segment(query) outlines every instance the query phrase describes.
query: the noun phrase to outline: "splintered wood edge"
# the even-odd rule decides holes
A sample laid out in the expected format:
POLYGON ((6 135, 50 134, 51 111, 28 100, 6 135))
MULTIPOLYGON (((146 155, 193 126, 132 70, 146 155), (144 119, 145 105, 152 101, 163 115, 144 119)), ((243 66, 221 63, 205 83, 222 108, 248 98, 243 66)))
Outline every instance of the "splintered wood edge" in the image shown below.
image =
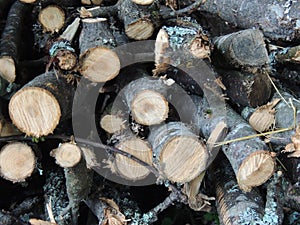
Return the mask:
POLYGON ((152 35, 154 31, 154 26, 150 19, 145 19, 141 18, 136 21, 130 24, 125 28, 125 32, 128 37, 135 40, 145 40, 152 36, 152 35))
POLYGON ((36 159, 34 153, 31 148, 31 147, 26 144, 18 142, 14 142, 6 145, 1 149, 0 154, 0 171, 1 175, 4 179, 14 182, 12 183, 19 182, 23 182, 26 178, 30 176, 34 170, 36 162, 36 159))
POLYGON ((53 132, 59 122, 61 115, 61 110, 58 102, 54 95, 50 92, 42 88, 36 87, 25 87, 13 95, 9 103, 9 114, 11 119, 13 123, 18 129, 26 134, 26 135, 36 137, 45 136, 53 132))
POLYGON ((45 32, 49 32, 53 33, 57 32, 64 26, 65 22, 65 13, 63 9, 56 5, 49 5, 41 10, 38 16, 38 20, 39 22, 42 26, 45 32), (49 14, 50 12, 50 16, 49 14))
POLYGON ((264 150, 260 150, 253 153, 248 156, 242 163, 239 168, 237 176, 237 180, 240 188, 244 191, 249 192, 252 188, 253 187, 258 186, 262 184, 268 180, 273 174, 275 169, 275 163, 274 158, 270 152, 264 150))
POLYGON ((206 169, 207 162, 208 158, 208 154, 207 150, 205 146, 197 137, 185 136, 175 136, 166 143, 162 150, 159 158, 162 169, 163 174, 171 181, 175 182, 184 183, 191 181, 206 169))
POLYGON ((169 44, 169 36, 167 32, 163 29, 160 29, 157 35, 155 42, 155 65, 154 74, 158 74, 167 70, 170 64, 170 57, 165 54, 170 45, 169 44))
POLYGON ((153 3, 155 1, 153 0, 132 0, 132 2, 136 3, 134 4, 143 5, 149 5, 153 3))
POLYGON ((85 77, 93 82, 105 82, 111 80, 116 77, 119 73, 121 67, 119 58, 117 54, 112 50, 106 47, 102 46, 98 46, 89 49, 84 52, 80 57, 79 64, 79 72, 85 77))
MULTIPOLYGON (((125 178, 133 181, 138 180, 140 180, 146 177, 150 172, 146 167, 141 165, 133 160, 119 154, 117 154, 115 158, 115 165, 119 175, 125 178)), ((149 145, 148 142, 138 138, 134 137, 123 141, 116 145, 116 147, 126 152, 131 154, 150 165, 152 164, 152 150, 149 145)))
POLYGON ((51 222, 38 219, 32 218, 33 219, 29 219, 29 223, 32 225, 56 225, 58 224, 54 223, 51 222))
POLYGON ((77 55, 73 52, 66 50, 60 50, 60 54, 56 57, 58 60, 58 65, 60 69, 65 70, 71 70, 76 66, 77 62, 77 55))
POLYGON ((64 144, 60 144, 58 148, 51 151, 50 155, 56 158, 56 163, 60 166, 64 168, 68 168, 76 166, 80 161, 81 159, 81 150, 77 145, 70 143, 62 143, 64 144))
POLYGON ((119 131, 123 130, 125 127, 124 123, 124 119, 123 118, 116 115, 115 115, 108 114, 101 118, 100 123, 101 128, 102 128, 107 132, 111 134, 112 134, 119 131))
POLYGON ((0 76, 4 78, 6 80, 11 83, 15 81, 16 77, 16 68, 15 63, 12 57, 10 56, 1 56, 0 59, 0 76))
POLYGON ((168 103, 164 96, 159 93, 155 91, 149 90, 143 90, 145 91, 141 91, 136 95, 131 104, 131 110, 133 118, 139 123, 145 125, 151 125, 158 124, 164 121, 168 116, 169 108, 168 103))

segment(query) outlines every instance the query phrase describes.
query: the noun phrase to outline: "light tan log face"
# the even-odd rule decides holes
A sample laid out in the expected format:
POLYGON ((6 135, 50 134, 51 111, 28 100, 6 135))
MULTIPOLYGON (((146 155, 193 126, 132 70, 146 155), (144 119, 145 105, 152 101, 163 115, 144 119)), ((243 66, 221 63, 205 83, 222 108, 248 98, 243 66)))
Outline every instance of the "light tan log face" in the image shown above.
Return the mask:
POLYGON ((9 104, 9 110, 10 116, 13 122, 16 127, 27 135, 30 136, 38 137, 47 135, 53 131, 59 122, 61 114, 61 112, 59 104, 55 97, 48 91, 44 89, 36 87, 27 87, 17 92, 12 98, 9 104))
POLYGON ((73 167, 79 163, 81 159, 81 150, 77 145, 70 143, 62 143, 64 144, 60 144, 60 146, 52 151, 51 152, 51 156, 55 157, 56 161, 57 164, 64 168, 73 167))
POLYGON ((244 160, 240 167, 238 171, 237 177, 238 183, 241 189, 245 191, 250 191, 252 187, 258 186, 262 184, 268 180, 273 174, 275 169, 275 166, 274 159, 271 154, 267 151, 261 150, 263 151, 258 151, 251 154, 244 160))
POLYGON ((41 10, 41 11, 39 14, 39 21, 43 27, 44 31, 53 33, 57 32, 64 26, 65 22, 65 14, 63 10, 59 7, 55 5, 51 5, 41 10))
POLYGON ((33 152, 31 148, 26 144, 18 142, 14 142, 6 145, 1 149, 0 156, 0 172, 2 177, 13 182, 21 182, 31 175, 35 167, 36 160, 33 152))
POLYGON ((118 75, 120 68, 120 62, 119 58, 116 53, 106 47, 100 46, 98 47, 92 48, 86 51, 80 58, 80 67, 79 72, 85 77, 90 80, 94 82, 105 82, 110 80, 114 78, 118 75))
MULTIPOLYGON (((117 154, 115 159, 115 163, 118 173, 123 177, 130 180, 139 180, 145 178, 150 172, 147 168, 143 166, 131 159, 119 154, 117 154)), ((135 137, 133 137, 126 140, 120 142, 116 147, 132 155, 149 164, 150 166, 152 163, 152 151, 148 143, 145 141, 135 137)))

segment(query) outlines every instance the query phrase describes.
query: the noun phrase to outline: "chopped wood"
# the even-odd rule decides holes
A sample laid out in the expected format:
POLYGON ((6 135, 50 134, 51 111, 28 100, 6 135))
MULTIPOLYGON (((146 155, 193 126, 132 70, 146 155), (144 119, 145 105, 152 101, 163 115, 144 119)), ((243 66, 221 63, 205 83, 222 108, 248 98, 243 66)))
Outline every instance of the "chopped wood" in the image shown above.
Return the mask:
POLYGON ((81 3, 84 5, 102 5, 100 4, 104 1, 102 0, 81 0, 81 3))
POLYGON ((150 77, 144 77, 131 82, 125 87, 124 92, 124 97, 128 107, 132 114, 133 119, 138 123, 145 125, 153 125, 158 124, 164 121, 168 116, 169 108, 168 103, 165 96, 167 87, 161 79, 153 79, 150 77))
POLYGON ((31 8, 31 6, 18 1, 15 1, 10 10, 8 15, 4 29, 2 33, 0 45, 0 76, 9 82, 14 82, 16 78, 17 74, 17 66, 19 59, 19 49, 21 41, 22 36, 21 32, 25 17, 31 8))
MULTIPOLYGON (((252 187, 258 186, 262 184, 272 176, 275 168, 274 155, 269 152, 265 143, 257 137, 244 140, 238 140, 222 146, 222 150, 230 161, 236 175, 238 183, 241 189, 245 191, 250 191, 252 187)), ((207 101, 205 98, 201 99, 200 97, 194 96, 194 101, 198 108, 198 114, 199 118, 198 125, 202 133, 207 137, 218 123, 223 120, 227 125, 229 130, 225 140, 232 140, 256 134, 256 133, 248 123, 244 120, 232 109, 227 104, 225 110, 223 105, 216 105, 214 109, 210 109, 207 101), (205 114, 208 110, 212 110, 209 117, 205 114)))
POLYGON ((9 113, 13 123, 17 128, 28 136, 41 137, 53 132, 60 120, 63 120, 71 117, 71 106, 74 94, 74 88, 71 83, 67 83, 66 77, 60 76, 57 79, 55 71, 51 71, 41 75, 32 80, 16 93, 12 97, 9 104, 9 113))
POLYGON ((61 144, 55 149, 51 151, 50 155, 56 159, 56 163, 62 167, 64 168, 73 167, 77 165, 80 162, 81 158, 81 150, 77 145, 70 143, 65 143, 61 144))
POLYGON ((3 137, 17 135, 22 133, 9 121, 2 116, 0 114, 0 137, 3 137))
POLYGON ((184 183, 192 180, 202 172, 206 169, 207 162, 208 158, 208 153, 206 148, 203 142, 183 124, 178 122, 170 122, 170 123, 153 128, 151 130, 150 136, 147 138, 152 146, 153 150, 154 163, 159 169, 164 176, 171 181, 174 182, 184 183))
POLYGON ((58 224, 54 223, 51 222, 38 219, 33 218, 29 220, 30 224, 33 225, 56 225, 58 224))
POLYGON ((244 0, 239 0, 228 3, 221 0, 217 0, 215 1, 203 1, 199 9, 202 13, 204 11, 218 16, 228 23, 232 24, 235 26, 246 29, 256 27, 262 30, 263 34, 268 38, 275 41, 300 41, 299 24, 300 19, 298 11, 300 5, 299 1, 286 2, 276 1, 253 1, 249 2, 244 0))
POLYGON ((232 103, 243 106, 248 106, 255 107, 260 106, 266 103, 269 99, 272 93, 272 86, 269 79, 267 75, 263 73, 252 73, 239 71, 229 70, 218 70, 218 74, 222 77, 222 81, 226 88, 225 92, 229 98, 232 103))
POLYGON ((44 32, 49 32, 52 34, 60 31, 60 29, 64 26, 65 22, 65 14, 64 10, 57 5, 49 5, 41 10, 38 16, 39 23, 42 25, 44 32))
POLYGON ((106 114, 101 118, 100 123, 101 128, 102 128, 107 132, 110 134, 112 134, 120 131, 126 128, 125 123, 124 125, 125 120, 121 116, 110 114, 106 114))
POLYGON ((219 67, 229 69, 241 69, 250 72, 254 73, 263 68, 267 66, 269 62, 268 54, 263 37, 263 33, 257 29, 247 29, 219 37, 214 41, 214 50, 212 55, 213 63, 219 67))
MULTIPOLYGON (((151 165, 152 163, 152 150, 148 142, 139 138, 132 136, 126 137, 120 140, 116 147, 130 154, 151 165)), ((119 175, 129 180, 136 181, 144 178, 151 173, 147 168, 143 166, 131 159, 119 154, 117 154, 114 161, 116 169, 119 175)))
POLYGON ((297 46, 288 48, 281 49, 276 55, 276 60, 281 63, 287 63, 300 64, 300 45, 297 46))
POLYGON ((12 142, 2 147, 0 154, 0 173, 3 178, 10 181, 14 182, 24 182, 27 177, 31 176, 31 175, 35 168, 36 160, 34 153, 30 146, 24 143, 16 142, 12 142))
POLYGON ((80 34, 79 41, 79 45, 81 53, 79 63, 79 72, 85 77, 93 82, 105 82, 110 80, 114 78, 118 75, 120 68, 120 61, 118 55, 111 49, 116 47, 116 43, 107 23, 107 19, 103 18, 97 18, 95 19, 83 19, 82 21, 83 27, 80 34))

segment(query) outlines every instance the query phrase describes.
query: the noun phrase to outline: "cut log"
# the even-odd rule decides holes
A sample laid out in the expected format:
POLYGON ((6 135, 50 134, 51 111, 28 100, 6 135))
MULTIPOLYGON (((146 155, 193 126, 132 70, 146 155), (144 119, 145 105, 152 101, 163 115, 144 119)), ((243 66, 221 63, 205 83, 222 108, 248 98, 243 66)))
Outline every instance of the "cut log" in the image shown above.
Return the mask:
POLYGON ((207 162, 208 158, 208 153, 206 148, 202 141, 183 124, 179 122, 172 122, 152 129, 148 139, 152 147, 153 151, 153 162, 158 168, 165 177, 171 181, 174 182, 184 183, 192 180, 202 172, 206 169, 207 162))
POLYGON ((219 37, 214 41, 214 50, 212 54, 212 58, 215 65, 222 68, 233 69, 241 69, 245 71, 254 73, 263 68, 268 66, 269 60, 267 50, 264 43, 263 34, 260 30, 256 29, 247 29, 249 30, 244 30, 219 37))
MULTIPOLYGON (((152 165, 152 150, 150 147, 148 142, 139 138, 135 137, 132 135, 121 140, 116 146, 117 148, 122 150, 136 157, 150 165, 152 165)), ((134 181, 143 179, 151 172, 145 167, 133 160, 122 155, 118 154, 115 157, 115 166, 117 170, 118 174, 126 179, 134 181)))
POLYGON ((230 71, 224 70, 217 70, 222 79, 222 83, 227 87, 225 92, 230 99, 232 103, 243 106, 247 106, 256 107, 265 104, 269 99, 271 95, 272 91, 272 86, 270 81, 267 75, 263 73, 254 73, 242 72, 231 70, 230 71))
POLYGON ((10 181, 14 182, 24 182, 27 177, 31 176, 31 175, 35 168, 36 160, 34 153, 30 146, 26 144, 18 142, 13 142, 6 145, 1 149, 0 156, 0 173, 3 178, 10 181))
POLYGON ((81 9, 81 17, 108 17, 113 15, 117 17, 122 21, 124 25, 126 35, 130 38, 136 40, 143 40, 147 39, 152 36, 154 31, 155 23, 158 22, 158 14, 156 15, 152 12, 158 10, 156 4, 152 4, 149 6, 138 5, 131 0, 123 0, 118 2, 116 5, 112 6, 102 7, 98 7, 86 10, 87 9, 81 9))
POLYGON ((81 152, 80 148, 76 145, 71 143, 62 143, 64 144, 60 144, 58 148, 51 151, 50 155, 54 157, 56 159, 56 163, 62 167, 64 168, 73 167, 77 165, 80 162, 81 158, 81 152))
POLYGON ((30 224, 33 225, 58 225, 56 223, 48 222, 50 221, 45 221, 33 218, 29 220, 30 224))
POLYGON ((132 0, 132 2, 136 3, 134 4, 143 5, 149 5, 153 3, 155 1, 153 0, 132 0))
POLYGON ((167 100, 164 96, 166 95, 167 87, 161 79, 152 79, 149 77, 145 77, 133 81, 128 84, 124 89, 124 94, 126 103, 132 114, 133 119, 138 123, 145 125, 151 125, 158 124, 164 121, 168 116, 169 109, 167 100))
POLYGON ((19 0, 20 2, 27 3, 34 3, 38 0, 19 0))
POLYGON ((112 134, 118 132, 119 132, 124 129, 126 127, 124 123, 125 122, 124 118, 123 118, 120 116, 112 114, 107 114, 101 118, 100 123, 101 128, 105 130, 107 133, 112 134))
POLYGON ((203 1, 199 10, 208 12, 222 18, 225 21, 239 27, 246 29, 256 27, 261 29, 265 36, 273 40, 294 41, 300 40, 299 25, 300 18, 299 11, 300 2, 296 1, 283 3, 279 0, 273 1, 274 0, 260 1, 252 1, 240 0, 229 2, 225 2, 222 0, 217 0, 215 1, 203 1))
POLYGON ((60 31, 60 29, 64 26, 65 22, 65 14, 64 10, 57 5, 49 5, 41 10, 38 16, 38 20, 41 25, 42 25, 44 32, 49 32, 52 34, 60 31))
POLYGON ((284 63, 300 64, 300 45, 297 46, 288 48, 285 48, 279 51, 276 55, 276 59, 279 63, 286 64, 284 63))
POLYGON ((72 102, 75 90, 72 84, 68 83, 66 78, 62 76, 56 77, 54 70, 37 77, 27 84, 15 94, 12 97, 9 104, 9 111, 10 117, 14 125, 28 136, 41 137, 53 132, 60 120, 64 120, 71 117, 72 102))
POLYGON ((231 225, 250 224, 254 221, 260 220, 263 216, 264 209, 263 205, 264 205, 263 199, 258 190, 254 189, 251 191, 246 193, 239 189, 234 172, 231 167, 229 162, 225 158, 219 157, 213 165, 213 171, 211 170, 209 171, 213 173, 212 178, 216 194, 216 203, 220 224, 227 225, 231 225))
POLYGON ((184 66, 191 65, 193 57, 201 59, 208 58, 210 57, 210 42, 208 36, 204 34, 202 29, 200 25, 193 20, 189 18, 187 19, 181 19, 176 20, 176 26, 166 26, 162 27, 157 35, 155 45, 155 64, 156 68, 154 72, 156 74, 163 72, 165 72, 172 60, 172 64, 174 67, 186 65, 184 66))
POLYGON ((202 99, 197 96, 193 96, 195 104, 198 108, 198 125, 203 135, 207 138, 215 127, 220 121, 226 121, 229 131, 224 141, 233 140, 237 141, 234 141, 222 146, 223 151, 229 160, 236 175, 238 183, 241 189, 245 191, 250 191, 252 187, 258 186, 262 184, 271 177, 275 168, 274 156, 266 149, 268 149, 265 143, 257 137, 244 140, 236 140, 241 138, 255 135, 256 133, 248 123, 244 120, 232 109, 227 105, 225 109, 223 105, 214 105, 215 108, 211 109, 205 98, 202 99), (210 115, 206 115, 208 111, 210 115))
POLYGON ((22 133, 11 123, 11 122, 7 120, 0 114, 0 137, 3 137, 17 135, 22 133))
POLYGON ((25 18, 28 14, 28 13, 31 8, 31 6, 18 1, 15 1, 10 10, 7 18, 5 27, 2 34, 0 45, 0 76, 9 82, 14 82, 16 78, 17 71, 16 70, 19 58, 19 48, 22 36, 21 34, 22 28, 25 18))
POLYGON ((111 48, 116 47, 116 43, 109 27, 106 19, 102 18, 95 19, 86 19, 82 20, 83 26, 79 39, 79 45, 81 53, 79 64, 79 72, 85 77, 93 82, 105 82, 110 80, 114 78, 118 75, 120 68, 120 61, 118 56, 111 48))
POLYGON ((81 4, 86 5, 102 5, 100 4, 104 1, 102 0, 81 0, 81 4))

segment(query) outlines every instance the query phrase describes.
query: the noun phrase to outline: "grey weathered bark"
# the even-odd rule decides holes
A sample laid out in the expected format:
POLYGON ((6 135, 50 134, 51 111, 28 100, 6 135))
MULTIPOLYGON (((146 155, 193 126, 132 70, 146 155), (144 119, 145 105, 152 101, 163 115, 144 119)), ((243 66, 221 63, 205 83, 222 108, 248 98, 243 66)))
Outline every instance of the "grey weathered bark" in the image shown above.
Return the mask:
POLYGON ((300 39, 300 22, 299 9, 300 1, 290 1, 282 2, 278 0, 252 1, 250 2, 246 0, 228 1, 218 0, 216 1, 206 1, 201 4, 200 11, 205 11, 217 15, 226 21, 242 28, 249 28, 256 27, 261 29, 265 36, 273 40, 296 41, 300 39))

